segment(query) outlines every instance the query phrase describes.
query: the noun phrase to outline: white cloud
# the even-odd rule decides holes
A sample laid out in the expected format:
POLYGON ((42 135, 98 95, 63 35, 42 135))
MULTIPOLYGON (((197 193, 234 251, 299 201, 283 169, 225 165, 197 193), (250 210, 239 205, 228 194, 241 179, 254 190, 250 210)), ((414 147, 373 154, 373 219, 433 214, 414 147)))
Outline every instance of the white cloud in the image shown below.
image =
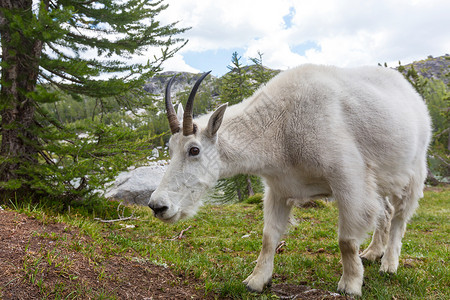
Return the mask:
MULTIPOLYGON (((437 56, 450 52, 449 18, 450 0, 314 0, 262 0, 258 1, 242 0, 167 0, 169 8, 161 12, 158 18, 163 25, 179 21, 178 27, 193 27, 179 37, 189 39, 188 44, 172 58, 163 64, 165 70, 199 72, 204 66, 186 60, 183 54, 201 51, 202 55, 190 55, 192 59, 220 50, 232 52, 239 48, 239 54, 247 58, 257 56, 258 51, 264 54, 262 62, 271 68, 285 69, 306 63, 329 64, 343 66, 368 65, 387 62, 391 65, 396 64, 400 59, 404 64, 431 55, 437 56)), ((145 63, 149 59, 160 55, 160 49, 153 48, 132 57, 117 57, 119 59, 145 63)), ((97 52, 92 50, 87 52, 87 56, 97 57, 97 52)), ((224 70, 228 62, 218 62, 224 70)), ((216 66, 209 66, 205 69, 220 69, 216 66)))
POLYGON ((246 51, 241 55, 255 57, 258 50, 264 54, 263 60, 268 66, 283 69, 304 63, 319 63, 346 66, 402 61, 406 63, 430 55, 442 55, 450 50, 450 41, 448 30, 450 23, 448 13, 450 9, 450 1, 446 0, 344 0, 340 1, 330 0, 283 0, 279 1, 267 0, 256 1, 242 0, 200 0, 195 1, 175 0, 169 2, 169 8, 161 13, 161 19, 165 24, 179 20, 179 26, 193 27, 183 35, 190 40, 188 44, 172 61, 167 62, 167 67, 185 69, 190 68, 182 59, 183 52, 240 48, 246 51), (301 52, 295 50, 297 46, 311 44, 310 49, 305 49, 301 52), (291 13, 290 27, 286 25, 283 18, 291 13))
POLYGON ((276 32, 282 28, 282 17, 288 14, 290 5, 288 0, 282 0, 275 2, 272 0, 261 0, 257 2, 252 1, 232 0, 208 0, 192 1, 174 0, 169 3, 169 8, 165 11, 161 13, 161 19, 167 23, 179 20, 179 25, 183 27, 193 27, 185 34, 190 41, 185 50, 196 51, 212 50, 224 48, 240 47, 256 37, 263 37, 269 32, 276 32))
POLYGON ((301 2, 296 8, 297 14, 293 18, 294 27, 292 36, 305 37, 314 41, 321 46, 321 51, 314 51, 307 59, 312 61, 346 66, 351 65, 366 64, 403 59, 413 59, 422 58, 429 54, 441 55, 448 51, 448 29, 450 25, 449 19, 444 12, 450 11, 450 2, 433 0, 429 1, 408 1, 402 0, 392 1, 321 1, 321 3, 313 2, 310 7, 303 7, 301 2), (320 10, 318 5, 321 4, 326 9, 320 10))
POLYGON ((174 70, 182 72, 199 73, 202 71, 197 69, 196 69, 188 65, 184 60, 181 54, 177 53, 170 59, 164 62, 162 66, 165 70, 174 70))

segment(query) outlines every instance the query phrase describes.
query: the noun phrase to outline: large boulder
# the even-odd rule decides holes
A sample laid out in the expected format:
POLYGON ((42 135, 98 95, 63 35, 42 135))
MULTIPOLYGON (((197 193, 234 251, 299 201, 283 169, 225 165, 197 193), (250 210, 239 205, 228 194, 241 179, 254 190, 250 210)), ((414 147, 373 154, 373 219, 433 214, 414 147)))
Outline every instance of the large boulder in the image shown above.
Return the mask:
POLYGON ((112 186, 107 189, 105 196, 108 198, 123 200, 128 203, 142 205, 146 206, 148 203, 151 195, 156 189, 160 183, 165 172, 167 165, 162 164, 155 165, 137 168, 128 172, 121 172, 112 185, 112 186))

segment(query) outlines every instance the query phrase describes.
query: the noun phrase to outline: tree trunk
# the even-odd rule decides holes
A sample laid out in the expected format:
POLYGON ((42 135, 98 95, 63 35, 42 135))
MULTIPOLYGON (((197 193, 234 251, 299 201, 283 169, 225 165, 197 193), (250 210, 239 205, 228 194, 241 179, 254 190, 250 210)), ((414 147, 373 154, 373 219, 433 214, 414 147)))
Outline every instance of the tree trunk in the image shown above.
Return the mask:
MULTIPOLYGON (((1 131, 0 162, 0 183, 19 178, 16 172, 23 163, 37 163, 36 137, 32 130, 35 125, 35 102, 30 98, 29 93, 35 90, 39 68, 39 59, 41 55, 43 44, 41 40, 24 36, 20 30, 12 29, 7 18, 0 14, 0 29, 2 52, 2 67, 1 76, 2 81, 0 95, 1 131)), ((32 0, 0 0, 1 7, 7 9, 14 14, 18 14, 26 22, 32 18, 32 0)))
POLYGON ((238 188, 236 192, 237 192, 238 200, 240 202, 243 200, 242 195, 240 188, 238 188))
POLYGON ((247 185, 248 195, 249 197, 254 196, 254 191, 252 186, 251 177, 249 176, 246 177, 247 185))
MULTIPOLYGON (((450 128, 448 128, 449 132, 448 133, 448 139, 447 148, 450 153, 450 128)), ((450 109, 450 108, 448 109, 449 111, 450 109)))

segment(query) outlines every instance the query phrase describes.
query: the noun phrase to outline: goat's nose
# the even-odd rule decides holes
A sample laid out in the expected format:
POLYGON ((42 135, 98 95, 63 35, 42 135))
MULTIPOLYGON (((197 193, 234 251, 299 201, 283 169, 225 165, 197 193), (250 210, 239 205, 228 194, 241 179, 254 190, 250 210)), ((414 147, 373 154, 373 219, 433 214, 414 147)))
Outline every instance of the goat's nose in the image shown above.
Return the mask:
POLYGON ((168 206, 155 204, 151 203, 150 205, 149 203, 149 206, 153 211, 155 215, 161 214, 165 212, 168 208, 168 206))

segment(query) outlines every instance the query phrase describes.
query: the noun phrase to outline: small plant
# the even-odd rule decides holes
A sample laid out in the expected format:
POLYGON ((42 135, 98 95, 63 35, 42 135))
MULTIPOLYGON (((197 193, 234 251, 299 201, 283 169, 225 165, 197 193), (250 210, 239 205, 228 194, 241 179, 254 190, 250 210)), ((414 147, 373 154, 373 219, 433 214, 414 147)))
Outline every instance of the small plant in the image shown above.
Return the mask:
POLYGON ((251 204, 261 204, 263 201, 263 196, 265 196, 261 193, 256 193, 255 195, 251 196, 244 200, 244 203, 251 204))

